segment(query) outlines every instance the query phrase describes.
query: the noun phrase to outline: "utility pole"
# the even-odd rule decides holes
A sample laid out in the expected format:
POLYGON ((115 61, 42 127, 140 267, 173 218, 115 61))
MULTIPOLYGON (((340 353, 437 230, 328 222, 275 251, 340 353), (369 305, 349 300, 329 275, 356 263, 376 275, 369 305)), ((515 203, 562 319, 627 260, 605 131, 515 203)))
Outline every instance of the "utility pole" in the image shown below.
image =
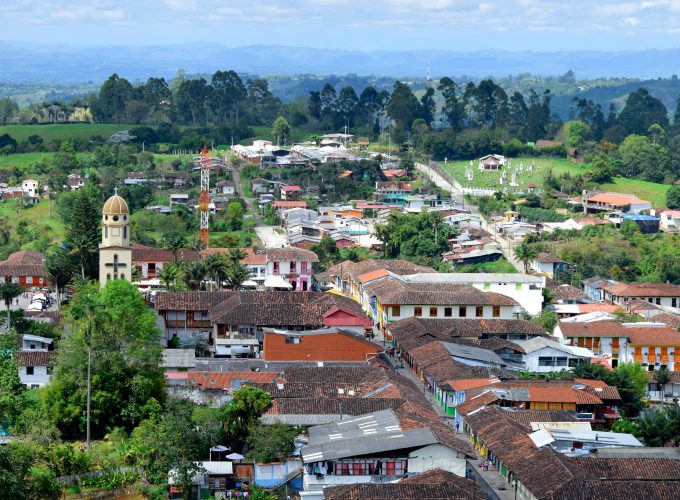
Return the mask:
POLYGON ((90 341, 88 338, 88 361, 87 384, 87 405, 86 436, 87 448, 88 454, 90 451, 90 437, 91 415, 91 348, 90 341))

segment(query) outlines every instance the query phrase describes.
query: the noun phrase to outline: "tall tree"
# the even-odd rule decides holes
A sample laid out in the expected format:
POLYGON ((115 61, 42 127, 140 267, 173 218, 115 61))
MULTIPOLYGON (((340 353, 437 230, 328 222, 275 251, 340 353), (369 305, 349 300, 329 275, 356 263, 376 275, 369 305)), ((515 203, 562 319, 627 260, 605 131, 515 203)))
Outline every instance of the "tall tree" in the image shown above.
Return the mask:
POLYGON ((290 126, 285 118, 280 115, 274 122, 272 126, 272 132, 271 132, 273 140, 275 140, 277 145, 286 144, 290 138, 291 130, 290 126))
POLYGON ((523 263, 524 267, 525 273, 529 274, 529 266, 530 262, 536 258, 538 254, 536 248, 526 243, 522 243, 514 248, 514 255, 516 259, 523 263))
POLYGON ((98 284, 90 283, 79 286, 65 313, 66 327, 58 355, 57 367, 45 395, 45 406, 51 420, 62 432, 66 438, 82 437, 85 429, 87 374, 87 346, 92 346, 92 436, 97 438, 115 427, 133 428, 155 407, 164 400, 163 378, 160 366, 162 347, 154 313, 149 310, 137 288, 125 280, 112 280, 100 290, 98 284))
POLYGON ((443 112, 447 119, 449 125, 454 132, 458 132, 462 129, 465 116, 465 113, 463 105, 458 96, 457 85, 450 77, 444 77, 439 81, 438 89, 442 94, 444 98, 443 112))
POLYGON ((133 92, 133 86, 125 79, 120 77, 114 73, 103 83, 93 109, 94 119, 101 122, 125 123, 125 105, 131 99, 133 92))
POLYGON ((651 125, 657 124, 666 129, 669 125, 668 116, 668 111, 664 104, 658 99, 653 96, 643 87, 629 94, 626 104, 619 115, 618 120, 627 135, 632 134, 637 134, 642 135, 646 134, 651 125))
POLYGON ((239 118, 240 110, 247 95, 247 90, 240 77, 235 71, 218 71, 213 74, 211 81, 212 90, 210 96, 211 109, 216 119, 216 124, 230 124, 238 122, 239 118))
POLYGON ((171 251, 173 258, 173 264, 177 264, 178 260, 178 256, 182 251, 188 247, 188 242, 185 235, 178 233, 170 233, 163 238, 163 244, 165 249, 171 251))
POLYGON ((84 188, 77 191, 67 198, 70 206, 60 212, 67 230, 66 235, 66 242, 70 252, 78 255, 83 278, 96 278, 98 274, 98 254, 96 250, 101 240, 101 214, 99 206, 99 189, 88 183, 84 188))
POLYGON ((407 84, 396 81, 386 109, 388 116, 394 120, 400 126, 409 131, 413 122, 421 113, 421 105, 407 84))

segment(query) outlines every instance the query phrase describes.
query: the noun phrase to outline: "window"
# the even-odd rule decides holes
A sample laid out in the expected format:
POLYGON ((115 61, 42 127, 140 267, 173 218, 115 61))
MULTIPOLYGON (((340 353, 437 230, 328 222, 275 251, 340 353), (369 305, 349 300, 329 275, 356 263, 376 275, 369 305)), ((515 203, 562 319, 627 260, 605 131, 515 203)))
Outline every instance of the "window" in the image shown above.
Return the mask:
POLYGON ((280 269, 280 265, 278 261, 275 261, 273 265, 273 273, 275 274, 279 274, 280 269))
POLYGON ((308 262, 304 261, 302 262, 301 263, 301 273, 306 274, 308 273, 308 262))
POLYGON ((301 344, 302 339, 300 336, 294 335, 287 335, 285 339, 285 343, 288 344, 301 344))
POLYGON ((296 262, 292 261, 291 263, 290 261, 290 271, 291 273, 295 273, 296 271, 296 262))
POLYGON ((484 290, 490 290, 491 288, 491 283, 487 282, 485 282, 484 285, 484 290))
POLYGON ((450 307, 445 307, 444 310, 444 317, 452 317, 452 308, 450 307))
POLYGON ((495 318, 499 318, 501 313, 501 311, 500 306, 493 306, 492 311, 492 316, 495 318))
POLYGON ((127 238, 127 227, 126 225, 123 229, 123 237, 126 238, 127 238))
POLYGON ((516 290, 521 290, 522 288, 522 284, 520 283, 516 283, 515 286, 516 290))
POLYGON ((436 317, 438 314, 438 308, 436 307, 430 307, 429 312, 429 316, 432 317, 436 317))
POLYGON ((26 374, 29 375, 34 375, 34 367, 32 366, 27 366, 26 369, 26 374))
POLYGON ((476 311, 475 313, 476 317, 483 317, 484 311, 484 307, 482 306, 476 306, 476 311))
POLYGON ((677 298, 672 298, 672 301, 671 306, 675 308, 676 306, 677 308, 677 298))
POLYGON ((392 306, 392 315, 395 317, 399 317, 400 315, 400 306, 392 306))
POLYGON ((48 366, 46 370, 48 375, 51 375, 53 370, 53 367, 49 366, 48 366))
POLYGON ((539 366, 546 367, 566 367, 568 363, 568 357, 539 357, 539 366))
POLYGON ((467 308, 464 306, 460 306, 459 309, 459 317, 463 318, 467 316, 467 308))
MULTIPOLYGON (((108 238, 109 234, 108 230, 108 226, 105 226, 105 238, 108 238)), ((108 220, 108 215, 107 218, 108 220)))
POLYGON ((111 274, 109 273, 107 273, 106 278, 107 281, 110 281, 111 279, 111 274))
POLYGON ((422 315, 422 307, 415 307, 414 310, 414 316, 419 317, 423 316, 422 315))

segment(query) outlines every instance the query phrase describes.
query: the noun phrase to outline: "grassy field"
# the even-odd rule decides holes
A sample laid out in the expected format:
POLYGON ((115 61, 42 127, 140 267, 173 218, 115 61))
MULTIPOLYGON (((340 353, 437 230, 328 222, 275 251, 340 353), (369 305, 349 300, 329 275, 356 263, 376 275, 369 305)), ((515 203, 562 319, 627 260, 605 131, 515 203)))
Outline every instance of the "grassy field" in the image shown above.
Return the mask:
MULTIPOLYGON (((0 201, 0 218, 6 218, 10 231, 10 242, 21 242, 22 238, 16 231, 22 221, 26 221, 25 229, 26 233, 23 237, 22 249, 32 249, 43 251, 50 243, 63 241, 65 236, 65 228, 57 214, 56 205, 54 201, 43 200, 34 206, 22 208, 20 200, 10 200, 0 201)), ((14 245, 0 247, 0 257, 4 259, 12 248, 17 249, 14 245)))
POLYGON ((36 152, 34 153, 25 153, 0 156, 0 169, 10 169, 16 167, 23 167, 43 161, 43 159, 50 160, 54 157, 54 153, 48 152, 36 152))
POLYGON ((669 185, 661 184, 639 180, 623 178, 616 178, 613 183, 602 184, 600 188, 604 190, 630 194, 634 194, 640 198, 651 202, 656 207, 665 207, 665 201, 666 193, 671 186, 669 185))
POLYGON ((88 139, 95 135, 99 135, 103 137, 108 137, 119 131, 128 129, 136 125, 112 124, 55 124, 53 125, 12 125, 0 126, 0 135, 7 133, 19 142, 25 140, 32 135, 40 135, 43 139, 44 143, 49 143, 53 141, 61 141, 71 139, 88 139))
MULTIPOLYGON (((528 184, 543 185, 543 179, 548 170, 552 169, 554 176, 567 172, 573 175, 582 174, 587 171, 588 165, 573 163, 565 159, 551 158, 527 158, 515 158, 511 160, 511 172, 522 163, 524 169, 519 183, 521 188, 525 188, 528 184), (530 173, 526 170, 531 164, 535 165, 534 171, 530 173)), ((474 178, 470 186, 475 188, 492 189, 501 187, 499 180, 502 172, 496 171, 478 171, 478 161, 473 161, 472 169, 474 178)), ((465 187, 469 186, 465 173, 470 166, 470 161, 453 161, 440 165, 465 187)), ((508 182, 512 173, 509 173, 508 182)))
MULTIPOLYGON (((554 175, 559 175, 565 172, 575 175, 587 173, 588 165, 584 164, 573 163, 565 159, 547 158, 517 158, 512 160, 512 170, 523 163, 524 169, 520 181, 520 188, 524 188, 529 184, 534 184, 538 186, 543 186, 543 179, 548 170, 552 169, 554 175), (527 167, 532 163, 537 167, 532 173, 527 172, 527 167)), ((617 178, 612 182, 599 187, 604 190, 636 195, 641 198, 650 201, 656 206, 665 206, 665 193, 671 186, 633 179, 617 178)), ((501 173, 496 171, 478 171, 478 161, 473 161, 473 182, 469 184, 464 173, 470 166, 470 161, 455 161, 444 164, 440 162, 440 165, 465 187, 489 189, 496 189, 501 187, 499 181, 501 173)))

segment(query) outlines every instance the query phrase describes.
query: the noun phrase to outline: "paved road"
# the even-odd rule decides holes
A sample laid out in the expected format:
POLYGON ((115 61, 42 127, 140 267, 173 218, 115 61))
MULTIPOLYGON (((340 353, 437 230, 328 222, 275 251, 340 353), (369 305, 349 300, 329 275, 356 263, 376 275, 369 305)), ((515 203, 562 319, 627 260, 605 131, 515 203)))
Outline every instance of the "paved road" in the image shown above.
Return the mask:
MULTIPOLYGON (((432 182, 437 186, 451 193, 452 200, 456 203, 465 206, 464 195, 461 185, 453 179, 449 179, 445 178, 435 171, 424 164, 416 163, 417 170, 429 177, 432 182)), ((514 257, 513 243, 496 232, 493 222, 489 223, 479 212, 475 206, 468 204, 465 208, 480 216, 481 220, 482 228, 489 232, 498 244, 506 259, 520 271, 524 270, 524 265, 514 257)))
POLYGON ((288 244, 286 239, 285 234, 281 234, 275 231, 275 229, 281 230, 283 228, 271 226, 260 226, 255 228, 258 237, 266 249, 279 248, 285 247, 288 244))

